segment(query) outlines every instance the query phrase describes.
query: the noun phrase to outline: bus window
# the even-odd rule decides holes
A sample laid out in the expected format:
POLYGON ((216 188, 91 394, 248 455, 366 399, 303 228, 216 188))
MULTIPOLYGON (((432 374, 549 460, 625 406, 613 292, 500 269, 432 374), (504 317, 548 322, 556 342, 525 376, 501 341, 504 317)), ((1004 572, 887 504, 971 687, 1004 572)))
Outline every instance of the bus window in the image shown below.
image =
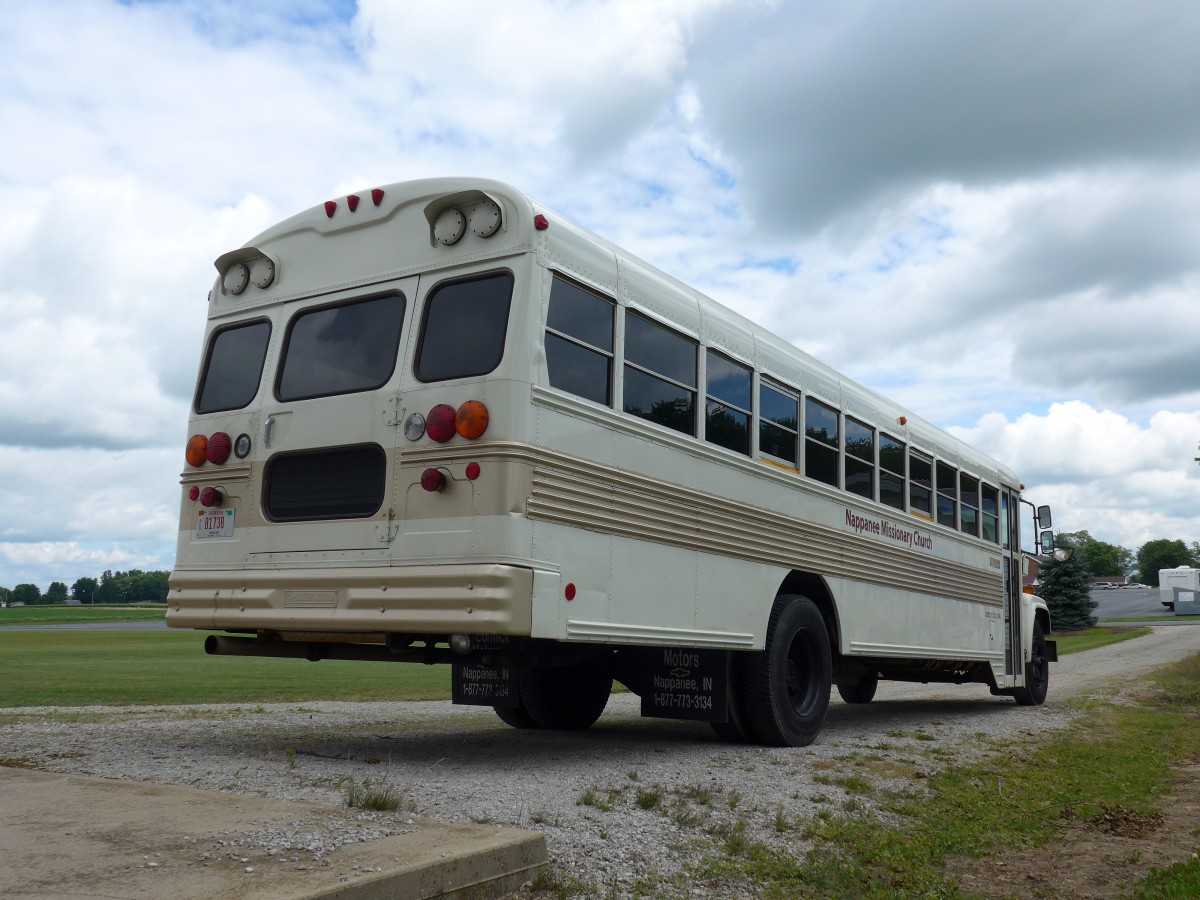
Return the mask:
POLYGON ((981 521, 983 538, 997 544, 999 540, 998 519, 998 490, 994 487, 984 484, 982 488, 982 512, 981 521))
POLYGON ((797 450, 798 422, 798 397, 766 384, 760 384, 759 399, 759 452, 786 462, 793 467, 798 465, 797 450))
POLYGON ((710 349, 707 353, 707 412, 705 437, 708 441, 743 454, 750 454, 749 430, 752 389, 752 378, 750 369, 725 357, 710 349))
POLYGON ((696 365, 696 343, 631 311, 626 318, 624 388, 623 411, 638 416, 683 433, 695 435, 696 365))
POLYGON ((978 536, 979 532, 979 480, 965 474, 960 474, 959 482, 961 507, 960 512, 961 523, 960 528, 962 532, 978 536))
POLYGON ((395 368, 406 298, 396 293, 370 299, 304 311, 294 317, 288 329, 276 391, 279 401, 290 401, 376 389, 387 382, 395 368))
POLYGON ((271 326, 266 320, 257 320, 221 330, 213 335, 197 395, 196 412, 201 414, 245 408, 258 393, 271 326))
POLYGON ((545 344, 550 385, 607 406, 611 406, 614 317, 614 304, 610 301, 555 276, 551 290, 545 344))
POLYGON ((508 271, 479 277, 443 283, 433 289, 426 300, 415 373, 421 382, 433 382, 487 374, 499 365, 503 352, 513 287, 513 276, 508 271))
POLYGON ((932 459, 915 452, 909 454, 910 496, 910 510, 932 518, 933 514, 932 499, 932 459))
POLYGON ((836 487, 838 486, 838 453, 839 439, 837 410, 811 398, 805 398, 805 476, 836 487))
POLYGON ((880 502, 899 510, 904 510, 905 480, 905 445, 885 434, 880 434, 880 465, 879 482, 880 502))
POLYGON ((937 523, 950 528, 957 528, 957 472, 954 468, 940 462, 936 464, 937 484, 937 523))
POLYGON ((874 429, 848 417, 845 424, 844 486, 847 491, 869 499, 874 499, 875 435, 874 429))

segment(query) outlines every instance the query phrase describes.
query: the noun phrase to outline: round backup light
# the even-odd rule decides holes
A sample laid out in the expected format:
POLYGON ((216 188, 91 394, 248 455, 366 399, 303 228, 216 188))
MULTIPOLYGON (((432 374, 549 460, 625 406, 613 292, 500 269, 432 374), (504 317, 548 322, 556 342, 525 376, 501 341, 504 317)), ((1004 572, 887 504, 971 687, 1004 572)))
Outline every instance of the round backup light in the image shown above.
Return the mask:
POLYGON ((489 418, 487 409, 483 402, 471 400, 463 403, 458 409, 456 415, 456 429, 458 434, 464 438, 473 440, 479 438, 487 429, 489 418))
POLYGON ((244 291, 248 284, 250 275, 248 267, 244 263, 235 262, 226 270, 222 282, 224 290, 230 294, 237 295, 244 291))
POLYGON ((403 426, 403 431, 406 438, 411 441, 418 441, 425 433, 426 424, 425 417, 419 413, 411 413, 405 420, 403 426))
POLYGON ((207 459, 207 451, 208 439, 203 435, 197 434, 190 437, 187 443, 185 453, 185 457, 187 464, 194 467, 198 467, 203 465, 207 459))
POLYGON ((251 451, 252 445, 251 439, 248 434, 242 433, 237 438, 234 443, 233 451, 235 456, 240 459, 247 457, 251 451))
POLYGON ((456 432, 456 410, 447 404, 438 404, 431 409, 426 419, 426 432, 433 441, 440 443, 444 443, 450 440, 456 432))
POLYGON ((481 466, 476 462, 471 462, 466 466, 465 473, 466 477, 470 482, 478 479, 481 473, 481 466))
POLYGON ((194 502, 199 499, 200 493, 200 489, 196 486, 192 486, 188 493, 189 499, 194 502))
POLYGON ((216 465, 223 465, 228 459, 232 450, 232 441, 229 435, 223 432, 217 432, 209 437, 206 454, 208 461, 216 465))
POLYGON ((465 232, 466 224, 466 218, 458 208, 449 208, 440 213, 434 224, 434 237, 440 243, 447 246, 457 243, 462 237, 465 232))
POLYGON ((224 500, 224 496, 221 490, 215 487, 206 487, 200 492, 199 501, 201 505, 207 508, 217 507, 223 505, 224 500))
POLYGON ((423 471, 421 477, 420 482, 423 489, 429 492, 440 492, 446 486, 446 479, 444 473, 438 469, 430 467, 423 471))
POLYGON ((478 204, 472 209, 470 219, 473 234, 483 238, 489 237, 496 233, 501 223, 501 214, 500 207, 493 201, 489 199, 478 204))

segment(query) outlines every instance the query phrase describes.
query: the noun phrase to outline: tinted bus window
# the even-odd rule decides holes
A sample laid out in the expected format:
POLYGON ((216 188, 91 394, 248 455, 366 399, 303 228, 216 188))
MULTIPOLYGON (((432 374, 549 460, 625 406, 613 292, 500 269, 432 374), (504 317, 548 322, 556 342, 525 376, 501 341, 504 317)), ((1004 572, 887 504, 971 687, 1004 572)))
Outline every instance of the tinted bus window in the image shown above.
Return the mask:
POLYGON ((723 356, 710 349, 707 353, 706 360, 707 400, 706 440, 740 453, 750 454, 750 412, 752 389, 752 377, 750 369, 723 356))
POLYGON ((978 536, 979 532, 979 481, 975 478, 962 473, 959 480, 960 494, 960 528, 963 532, 978 536))
POLYGON ((264 319, 224 329, 213 335, 196 401, 196 412, 200 414, 245 408, 258 393, 271 327, 264 319))
POLYGON ((513 286, 512 273, 503 272, 470 279, 443 283, 434 288, 426 298, 415 375, 422 383, 488 374, 500 364, 503 353, 513 286))
POLYGON ((545 340, 549 380, 552 386, 604 405, 611 405, 614 314, 615 307, 612 302, 555 276, 551 292, 545 340))
POLYGON ((677 431, 695 435, 695 399, 697 346, 695 342, 631 312, 626 317, 625 356, 623 410, 677 431))
POLYGON ((909 455, 910 497, 910 509, 923 514, 932 518, 932 459, 914 452, 909 455))
POLYGON ((937 520, 939 524, 952 528, 957 527, 957 470, 945 464, 939 462, 936 467, 937 483, 937 520))
POLYGON ((848 417, 845 423, 844 485, 846 490, 868 499, 874 499, 874 474, 875 434, 874 429, 848 417))
POLYGON ((904 510, 905 480, 905 445, 886 435, 880 434, 880 457, 879 489, 881 502, 899 510, 904 510))
POLYGON ((397 293, 360 301, 305 311, 295 316, 289 327, 276 392, 279 400, 290 401, 376 389, 388 381, 395 367, 405 306, 404 295, 397 293))
POLYGON ((838 487, 838 450, 839 444, 838 415, 837 411, 826 405, 810 398, 805 399, 805 475, 815 480, 838 487))
POLYGON ((998 506, 998 489, 985 484, 982 488, 982 514, 981 518, 982 530, 982 537, 994 543, 999 543, 998 506))
POLYGON ((793 466, 797 466, 798 408, 798 397, 762 383, 759 392, 759 448, 760 452, 784 461, 793 466))

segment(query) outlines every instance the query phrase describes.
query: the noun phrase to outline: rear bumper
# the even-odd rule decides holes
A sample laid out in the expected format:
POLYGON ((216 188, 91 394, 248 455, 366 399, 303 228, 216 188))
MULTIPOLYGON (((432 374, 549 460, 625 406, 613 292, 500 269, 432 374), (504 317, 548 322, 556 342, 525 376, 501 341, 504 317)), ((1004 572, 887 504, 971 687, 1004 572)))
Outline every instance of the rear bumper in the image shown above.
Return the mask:
POLYGON ((529 636, 532 628, 533 570, 516 566, 479 564, 328 569, 176 571, 171 576, 166 621, 169 627, 249 632, 266 631, 437 634, 493 634, 529 636))

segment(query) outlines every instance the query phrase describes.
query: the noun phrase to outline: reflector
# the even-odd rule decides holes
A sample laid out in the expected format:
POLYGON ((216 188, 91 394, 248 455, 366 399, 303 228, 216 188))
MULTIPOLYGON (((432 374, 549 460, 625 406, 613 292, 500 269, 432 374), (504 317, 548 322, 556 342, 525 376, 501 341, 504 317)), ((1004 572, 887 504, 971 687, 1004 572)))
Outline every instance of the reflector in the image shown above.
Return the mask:
POLYGON ((481 466, 476 462, 471 462, 466 467, 465 473, 468 480, 472 481, 477 480, 481 473, 481 466))

